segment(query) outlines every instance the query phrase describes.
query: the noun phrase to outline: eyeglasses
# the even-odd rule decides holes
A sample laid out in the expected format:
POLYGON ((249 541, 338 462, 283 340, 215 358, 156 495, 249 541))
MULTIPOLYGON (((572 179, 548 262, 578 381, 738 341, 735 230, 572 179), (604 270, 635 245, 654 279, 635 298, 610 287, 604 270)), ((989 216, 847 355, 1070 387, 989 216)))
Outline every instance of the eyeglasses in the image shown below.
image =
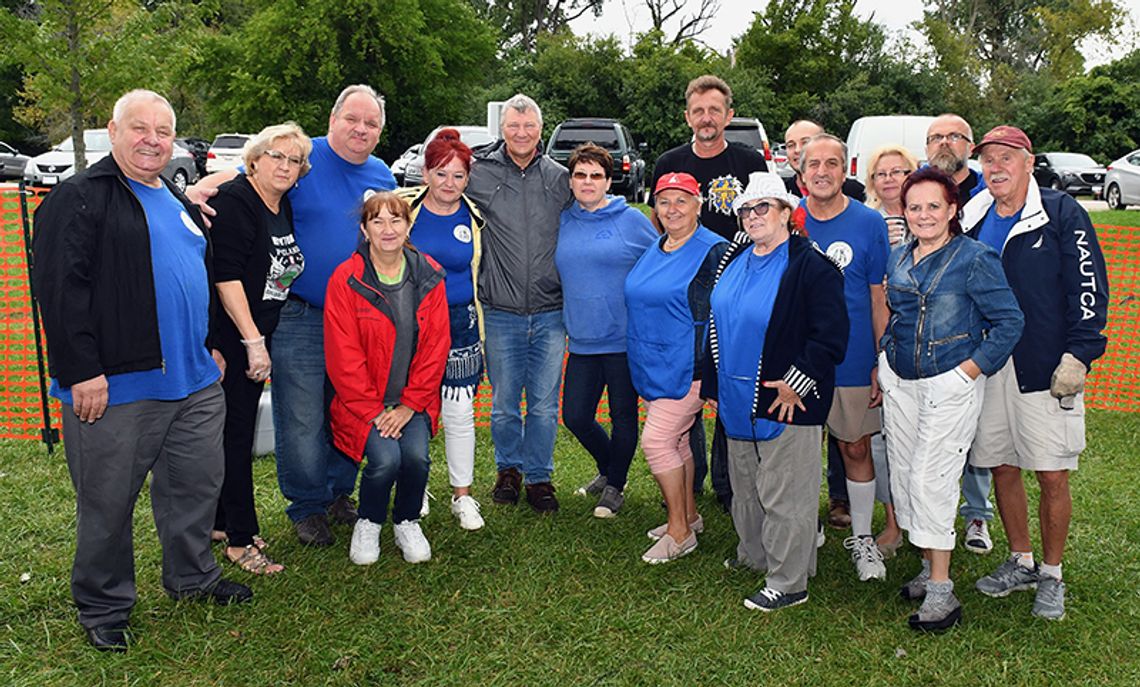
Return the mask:
POLYGON ((946 140, 952 143, 959 143, 964 141, 973 143, 972 141, 967 135, 956 132, 948 134, 935 134, 929 135, 926 139, 926 144, 939 144, 946 140))
POLYGON ((574 179, 579 181, 589 179, 595 181, 600 181, 605 179, 605 174, 601 172, 596 172, 588 173, 581 171, 576 171, 571 175, 574 179))
POLYGON ((880 181, 884 180, 889 177, 899 179, 903 179, 913 171, 909 169, 896 169, 898 168, 885 172, 877 172, 873 174, 873 179, 880 181))
POLYGON ((738 215, 742 220, 748 217, 749 214, 754 214, 758 217, 762 217, 766 215, 772 204, 767 201, 761 201, 755 204, 743 206, 738 210, 738 215))
POLYGON ((275 163, 279 165, 285 163, 294 167, 301 167, 305 161, 302 157, 288 155, 280 151, 274 150, 266 150, 263 154, 271 159, 275 163))

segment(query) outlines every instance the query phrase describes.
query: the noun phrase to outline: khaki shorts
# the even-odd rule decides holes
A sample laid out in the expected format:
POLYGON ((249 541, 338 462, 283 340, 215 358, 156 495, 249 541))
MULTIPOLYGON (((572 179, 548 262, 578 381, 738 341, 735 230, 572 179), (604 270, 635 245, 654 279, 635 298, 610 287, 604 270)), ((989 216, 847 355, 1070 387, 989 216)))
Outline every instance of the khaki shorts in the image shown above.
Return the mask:
POLYGON ((830 435, 843 442, 854 442, 864 437, 881 431, 881 408, 867 408, 870 401, 871 386, 865 387, 835 387, 832 406, 827 421, 827 427, 830 435))
POLYGON ((970 457, 970 464, 981 469, 1007 465, 1034 471, 1077 470, 1079 454, 1085 447, 1085 427, 1083 394, 1076 395, 1073 410, 1064 410, 1048 390, 1023 394, 1019 389, 1011 358, 1001 370, 986 380, 984 402, 970 457))

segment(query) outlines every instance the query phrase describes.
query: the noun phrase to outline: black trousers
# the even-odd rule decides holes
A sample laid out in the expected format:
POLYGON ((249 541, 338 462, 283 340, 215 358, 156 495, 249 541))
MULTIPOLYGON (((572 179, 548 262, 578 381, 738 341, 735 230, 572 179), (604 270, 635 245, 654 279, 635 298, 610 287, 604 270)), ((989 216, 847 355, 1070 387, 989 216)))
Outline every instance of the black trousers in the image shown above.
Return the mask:
POLYGON ((252 453, 256 428, 256 413, 265 382, 251 381, 245 374, 248 362, 244 347, 238 339, 223 335, 220 348, 226 363, 226 372, 222 384, 225 395, 226 414, 223 439, 225 462, 225 475, 216 511, 214 529, 226 532, 229 546, 247 546, 253 543, 253 536, 260 532, 255 508, 252 472, 252 453))

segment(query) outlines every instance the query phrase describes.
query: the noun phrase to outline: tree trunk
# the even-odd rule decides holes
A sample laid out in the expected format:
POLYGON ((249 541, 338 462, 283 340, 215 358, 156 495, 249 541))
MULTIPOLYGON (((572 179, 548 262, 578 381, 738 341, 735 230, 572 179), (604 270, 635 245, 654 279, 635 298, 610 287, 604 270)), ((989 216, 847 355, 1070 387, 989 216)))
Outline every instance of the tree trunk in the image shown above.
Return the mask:
MULTIPOLYGON (((69 90, 71 96, 69 114, 74 154, 75 173, 82 172, 86 167, 86 152, 84 132, 84 113, 81 76, 79 69, 79 59, 73 59, 70 67, 69 90)), ((77 13, 73 12, 68 18, 67 29, 68 53, 73 56, 78 56, 80 48, 80 28, 77 13)))

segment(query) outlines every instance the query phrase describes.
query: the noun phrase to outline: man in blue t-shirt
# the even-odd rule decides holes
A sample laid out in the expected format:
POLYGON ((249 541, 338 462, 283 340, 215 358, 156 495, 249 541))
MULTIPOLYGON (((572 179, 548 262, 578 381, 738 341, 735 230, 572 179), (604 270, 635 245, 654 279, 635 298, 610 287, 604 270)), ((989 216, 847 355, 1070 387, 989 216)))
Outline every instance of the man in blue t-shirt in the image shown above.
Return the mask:
MULTIPOLYGON (((335 101, 330 116, 327 136, 314 138, 309 171, 288 194, 294 214, 294 235, 305 260, 305 270, 293 284, 274 337, 272 391, 278 483, 289 504, 286 509, 302 545, 329 546, 335 541, 328 520, 354 525, 358 517, 352 499, 358 464, 335 449, 327 433, 323 331, 323 310, 326 286, 334 269, 351 255, 360 239, 360 206, 373 192, 395 189, 395 179, 385 163, 372 155, 384 125, 384 99, 366 84, 346 87, 335 101)), ((189 192, 195 200, 204 201, 218 185, 234 177, 238 171, 213 174, 189 192)))
POLYGON ((43 315, 52 379, 51 394, 62 401, 66 457, 76 496, 77 541, 70 588, 89 642, 99 650, 127 651, 129 618, 136 598, 131 517, 139 491, 150 472, 153 511, 163 558, 163 587, 172 598, 211 599, 222 605, 251 599, 249 587, 223 579, 210 547, 210 532, 224 471, 222 440, 225 405, 219 378, 225 362, 209 342, 213 299, 209 242, 196 209, 159 176, 172 157, 176 118, 167 100, 154 92, 137 90, 120 97, 108 127, 112 153, 51 191, 37 211, 32 284, 43 315))
POLYGON ((845 469, 853 536, 845 542, 861 580, 885 579, 885 567, 871 532, 875 490, 875 476, 870 447, 870 437, 881 430, 880 404, 881 398, 877 382, 876 351, 888 319, 884 282, 886 261, 889 253, 886 224, 880 214, 843 194, 842 190, 847 162, 846 144, 830 134, 818 134, 810 139, 801 152, 801 174, 808 194, 801 206, 804 210, 804 222, 809 238, 839 266, 844 274, 844 292, 850 324, 846 356, 836 370, 836 385, 832 407, 827 422, 829 434, 837 440, 845 469))

